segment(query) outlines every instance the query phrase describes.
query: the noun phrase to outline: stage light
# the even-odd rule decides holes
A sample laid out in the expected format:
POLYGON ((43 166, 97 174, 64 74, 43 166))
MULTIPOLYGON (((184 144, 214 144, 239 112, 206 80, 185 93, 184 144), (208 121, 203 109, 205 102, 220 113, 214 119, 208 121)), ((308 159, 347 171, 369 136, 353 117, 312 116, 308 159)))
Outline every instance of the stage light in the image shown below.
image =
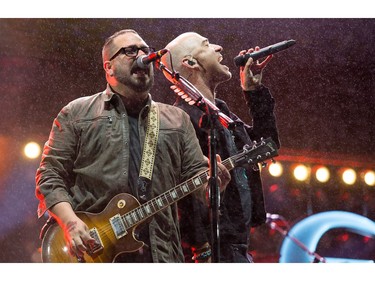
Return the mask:
POLYGON ((300 165, 295 166, 293 170, 293 174, 295 178, 299 181, 305 181, 309 176, 309 168, 306 166, 302 164, 298 164, 300 165))
POLYGON ((269 169, 268 169, 271 176, 276 177, 277 177, 281 176, 283 172, 283 168, 282 165, 278 162, 274 163, 272 163, 269 165, 269 169))
POLYGON ((364 176, 363 178, 365 183, 370 186, 375 186, 375 175, 374 171, 371 171, 369 170, 364 172, 364 176))
POLYGON ((324 166, 320 166, 316 168, 315 175, 316 178, 319 182, 324 183, 328 181, 330 177, 330 172, 328 168, 324 166))
POLYGON ((27 158, 34 159, 40 156, 41 150, 40 145, 38 143, 34 142, 30 142, 26 144, 24 148, 24 154, 27 158))
POLYGON ((347 168, 342 171, 342 179, 345 184, 349 185, 353 185, 356 181, 356 173, 353 169, 347 168))

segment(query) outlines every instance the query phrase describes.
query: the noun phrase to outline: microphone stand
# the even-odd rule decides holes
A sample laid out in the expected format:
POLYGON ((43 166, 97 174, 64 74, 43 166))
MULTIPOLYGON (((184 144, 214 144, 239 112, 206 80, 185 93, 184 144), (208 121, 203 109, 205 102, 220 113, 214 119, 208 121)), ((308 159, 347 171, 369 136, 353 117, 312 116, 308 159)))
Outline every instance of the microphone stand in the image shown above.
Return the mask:
POLYGON ((200 127, 210 130, 209 139, 209 154, 210 168, 209 189, 209 205, 210 213, 211 233, 212 263, 219 263, 220 251, 219 226, 220 191, 217 182, 217 172, 216 149, 217 139, 216 134, 218 123, 219 122, 228 129, 234 129, 234 121, 221 112, 217 107, 203 96, 196 87, 183 77, 176 72, 172 72, 165 67, 158 59, 155 65, 162 71, 169 80, 182 91, 177 94, 191 105, 195 105, 203 111, 205 112, 200 121, 200 127))
POLYGON ((277 215, 277 219, 272 218, 272 214, 269 219, 268 217, 266 221, 266 222, 269 226, 272 229, 276 230, 286 238, 288 238, 299 247, 309 255, 314 257, 313 263, 320 263, 318 262, 326 263, 326 259, 318 254, 318 253, 310 251, 303 243, 296 238, 290 235, 289 232, 289 227, 288 225, 288 230, 285 230, 278 226, 275 220, 279 219, 280 220, 286 222, 286 220, 282 217, 277 215))
POLYGON ((209 154, 210 166, 209 189, 209 202, 210 216, 211 228, 212 262, 215 263, 220 263, 220 240, 219 229, 220 221, 219 217, 220 201, 220 193, 219 186, 217 182, 218 177, 217 174, 216 147, 217 143, 217 139, 216 135, 217 131, 218 113, 214 110, 207 106, 207 112, 201 117, 200 124, 201 128, 209 130, 210 133, 208 139, 209 154))
POLYGON ((190 105, 194 105, 198 107, 201 111, 207 112, 208 108, 218 113, 218 119, 223 126, 230 130, 234 129, 235 125, 234 121, 223 113, 210 101, 204 97, 196 87, 177 72, 173 72, 166 68, 164 64, 159 61, 161 60, 156 60, 155 63, 156 67, 162 71, 165 76, 169 77, 168 80, 178 87, 182 91, 178 95, 183 99, 190 105))

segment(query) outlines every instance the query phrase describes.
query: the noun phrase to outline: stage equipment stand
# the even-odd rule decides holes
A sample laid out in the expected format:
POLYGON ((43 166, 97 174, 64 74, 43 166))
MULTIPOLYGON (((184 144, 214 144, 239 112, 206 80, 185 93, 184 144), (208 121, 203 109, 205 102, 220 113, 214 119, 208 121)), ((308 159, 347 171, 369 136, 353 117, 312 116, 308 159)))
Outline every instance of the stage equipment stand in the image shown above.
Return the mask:
POLYGON ((281 215, 275 214, 271 214, 267 213, 267 217, 266 222, 269 226, 270 228, 275 230, 282 234, 285 238, 289 238, 293 242, 299 247, 310 255, 314 257, 313 263, 326 263, 326 259, 315 252, 311 252, 303 243, 296 238, 290 235, 289 234, 290 227, 287 221, 281 215), (281 227, 277 225, 276 221, 281 221, 285 224, 286 228, 285 230, 281 227))
POLYGON ((176 87, 174 90, 176 94, 186 101, 190 105, 194 105, 205 112, 200 121, 200 127, 209 131, 209 138, 208 142, 209 148, 210 173, 209 180, 209 202, 211 231, 211 240, 212 262, 217 264, 220 260, 220 240, 219 225, 220 191, 218 183, 216 152, 216 148, 217 140, 216 135, 219 122, 225 127, 229 129, 234 129, 234 121, 224 114, 211 102, 204 97, 197 88, 177 72, 168 70, 159 60, 155 62, 156 67, 162 71, 169 81, 171 81, 176 87))

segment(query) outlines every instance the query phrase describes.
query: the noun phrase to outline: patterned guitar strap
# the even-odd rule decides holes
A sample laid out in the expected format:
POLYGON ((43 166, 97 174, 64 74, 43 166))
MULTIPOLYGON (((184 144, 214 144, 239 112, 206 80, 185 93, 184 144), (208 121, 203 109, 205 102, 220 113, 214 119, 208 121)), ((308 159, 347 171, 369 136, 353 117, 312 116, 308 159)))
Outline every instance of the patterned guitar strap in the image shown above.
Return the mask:
POLYGON ((156 103, 152 100, 150 111, 148 117, 148 121, 146 134, 143 149, 141 164, 138 181, 139 198, 145 202, 147 199, 147 191, 151 184, 155 157, 158 138, 160 118, 159 108, 156 103))

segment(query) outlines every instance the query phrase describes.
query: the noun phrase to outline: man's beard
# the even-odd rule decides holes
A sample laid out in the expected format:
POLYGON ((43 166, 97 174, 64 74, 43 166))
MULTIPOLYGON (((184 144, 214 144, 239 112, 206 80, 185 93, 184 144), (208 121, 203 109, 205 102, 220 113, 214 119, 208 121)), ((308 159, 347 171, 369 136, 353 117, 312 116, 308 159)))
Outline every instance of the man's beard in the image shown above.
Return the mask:
POLYGON ((148 92, 152 87, 154 83, 154 77, 151 72, 150 76, 138 77, 140 78, 135 78, 132 76, 127 75, 123 75, 120 73, 115 73, 114 76, 119 82, 125 85, 130 88, 135 92, 138 92, 142 93, 147 91, 148 92), (146 78, 150 77, 149 78, 149 79, 146 78))

